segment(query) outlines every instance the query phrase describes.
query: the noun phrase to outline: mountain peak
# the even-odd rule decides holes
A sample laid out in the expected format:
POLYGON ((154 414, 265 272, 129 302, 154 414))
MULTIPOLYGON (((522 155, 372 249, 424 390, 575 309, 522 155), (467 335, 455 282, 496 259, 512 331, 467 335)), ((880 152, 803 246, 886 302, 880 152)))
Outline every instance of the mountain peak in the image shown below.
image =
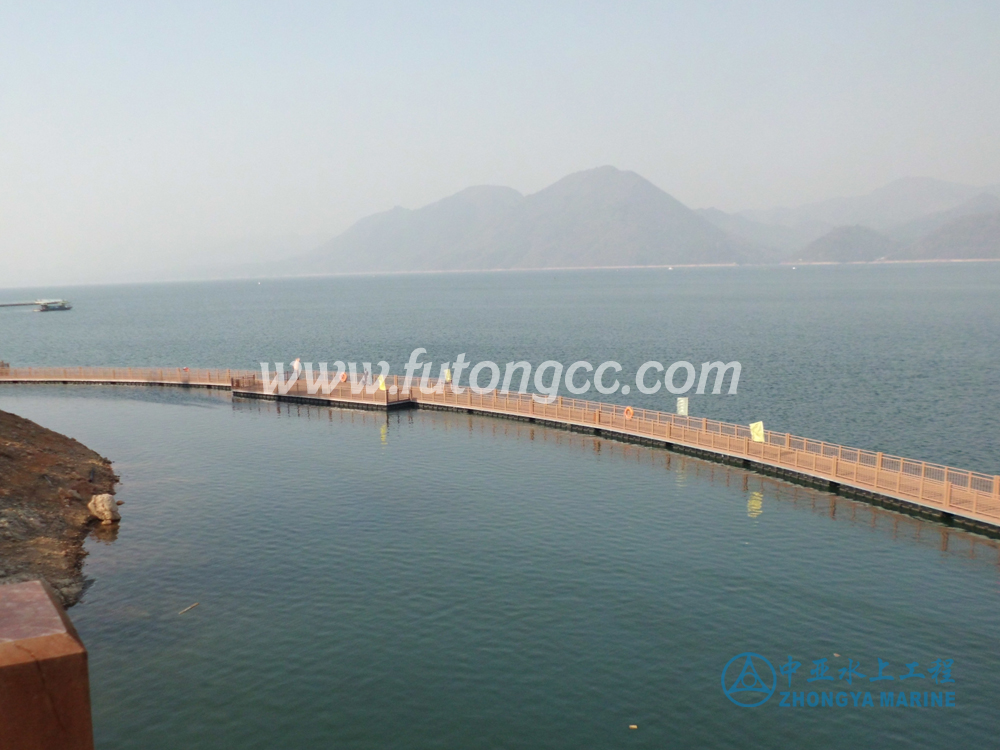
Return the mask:
POLYGON ((509 187, 475 186, 403 215, 389 212, 364 219, 307 258, 310 264, 339 271, 487 269, 663 265, 741 263, 747 244, 733 238, 636 173, 607 165, 571 174, 532 195, 524 196, 509 187))
POLYGON ((570 187, 576 188, 585 187, 595 188, 600 187, 619 188, 629 186, 640 186, 649 188, 658 192, 664 192, 640 175, 632 171, 622 170, 610 165, 599 167, 574 173, 564 177, 543 190, 555 190, 570 187))

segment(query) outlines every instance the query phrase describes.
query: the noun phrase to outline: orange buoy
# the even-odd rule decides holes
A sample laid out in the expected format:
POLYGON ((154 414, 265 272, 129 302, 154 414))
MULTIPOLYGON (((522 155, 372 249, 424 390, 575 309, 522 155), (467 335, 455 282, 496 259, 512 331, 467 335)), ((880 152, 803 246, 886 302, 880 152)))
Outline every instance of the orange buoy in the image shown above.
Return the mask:
POLYGON ((342 372, 340 378, 341 382, 345 382, 347 379, 347 374, 344 372, 342 372))
POLYGON ((634 412, 633 408, 631 406, 627 407, 626 407, 624 411, 624 415, 626 419, 630 419, 634 416, 634 412))

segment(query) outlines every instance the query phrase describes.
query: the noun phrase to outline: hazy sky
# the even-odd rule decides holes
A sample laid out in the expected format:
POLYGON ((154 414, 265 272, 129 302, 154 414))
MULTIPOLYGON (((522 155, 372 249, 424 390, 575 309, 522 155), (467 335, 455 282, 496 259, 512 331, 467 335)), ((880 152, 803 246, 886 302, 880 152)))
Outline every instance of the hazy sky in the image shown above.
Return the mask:
POLYGON ((569 173, 605 164, 635 170, 691 207, 756 208, 866 192, 901 176, 919 175, 979 184, 1000 182, 1000 2, 854 3, 828 3, 384 4, 282 3, 0 3, 0 286, 126 278, 155 267, 190 261, 207 263, 307 247, 337 233, 362 216, 398 205, 417 207, 473 184, 503 184, 531 193, 569 173))

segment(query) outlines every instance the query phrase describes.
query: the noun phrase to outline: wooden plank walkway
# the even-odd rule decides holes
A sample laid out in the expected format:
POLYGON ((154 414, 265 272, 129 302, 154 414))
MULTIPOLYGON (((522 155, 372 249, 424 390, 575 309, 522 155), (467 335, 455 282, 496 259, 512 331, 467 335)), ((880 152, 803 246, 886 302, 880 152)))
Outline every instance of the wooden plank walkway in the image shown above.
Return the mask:
POLYGON ((7 368, 0 368, 0 382, 17 383, 107 384, 132 385, 153 385, 231 389, 233 377, 252 377, 254 373, 249 371, 177 368, 108 368, 104 367, 36 368, 7 368))
POLYGON ((529 420, 683 450, 759 470, 800 479, 841 493, 896 505, 946 520, 950 518, 993 532, 1000 532, 1000 477, 765 430, 764 442, 754 442, 746 426, 637 408, 561 397, 549 405, 537 402, 530 394, 491 392, 479 395, 467 388, 459 395, 439 382, 424 390, 415 383, 407 390, 398 376, 391 377, 384 386, 351 384, 350 380, 309 386, 302 377, 283 393, 266 393, 259 374, 252 371, 137 368, 1 368, 0 383, 81 383, 204 387, 231 390, 234 396, 315 403, 333 406, 387 410, 402 407, 435 408, 529 420))

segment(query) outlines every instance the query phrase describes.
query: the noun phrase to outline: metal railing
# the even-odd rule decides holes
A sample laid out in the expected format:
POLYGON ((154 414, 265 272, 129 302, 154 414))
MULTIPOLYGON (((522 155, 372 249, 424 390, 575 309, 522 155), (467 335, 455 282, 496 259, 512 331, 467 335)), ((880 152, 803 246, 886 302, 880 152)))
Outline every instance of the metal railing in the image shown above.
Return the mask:
POLYGON ((551 404, 539 403, 529 394, 493 392, 479 395, 467 389, 461 394, 454 394, 450 388, 426 391, 414 385, 409 392, 410 399, 420 403, 540 419, 564 424, 593 428, 683 445, 727 456, 743 458, 850 486, 994 524, 1000 523, 1000 477, 800 437, 786 433, 764 431, 764 442, 754 442, 747 426, 638 408, 559 397, 551 404))
MULTIPOLYGON (((400 376, 391 376, 384 386, 338 381, 310 389, 302 376, 282 396, 338 404, 358 404, 385 408, 406 402, 549 421, 682 445, 730 457, 743 458, 1000 526, 1000 477, 771 431, 764 431, 764 442, 754 442, 747 426, 644 409, 561 397, 546 405, 529 394, 493 392, 477 394, 467 388, 459 395, 443 382, 430 381, 426 390, 414 382, 406 389, 400 376)), ((264 384, 256 371, 233 370, 134 368, 83 368, 0 368, 0 382, 100 383, 184 385, 232 389, 234 393, 265 395, 264 384)))
POLYGON ((0 368, 0 382, 96 383, 166 385, 185 385, 202 387, 231 388, 232 377, 247 374, 241 371, 214 369, 166 368, 127 368, 85 367, 55 368, 51 367, 31 367, 27 368, 0 368))
MULTIPOLYGON (((374 406, 387 406, 410 401, 409 397, 403 395, 397 385, 397 380, 394 375, 385 381, 385 388, 381 388, 376 380, 369 382, 358 381, 352 384, 351 379, 333 381, 329 380, 324 384, 316 382, 311 390, 303 374, 287 390, 276 388, 266 394, 286 397, 305 398, 348 404, 362 404, 374 406)), ((266 390, 259 374, 255 372, 248 372, 233 378, 232 386, 234 393, 264 395, 266 390)))

